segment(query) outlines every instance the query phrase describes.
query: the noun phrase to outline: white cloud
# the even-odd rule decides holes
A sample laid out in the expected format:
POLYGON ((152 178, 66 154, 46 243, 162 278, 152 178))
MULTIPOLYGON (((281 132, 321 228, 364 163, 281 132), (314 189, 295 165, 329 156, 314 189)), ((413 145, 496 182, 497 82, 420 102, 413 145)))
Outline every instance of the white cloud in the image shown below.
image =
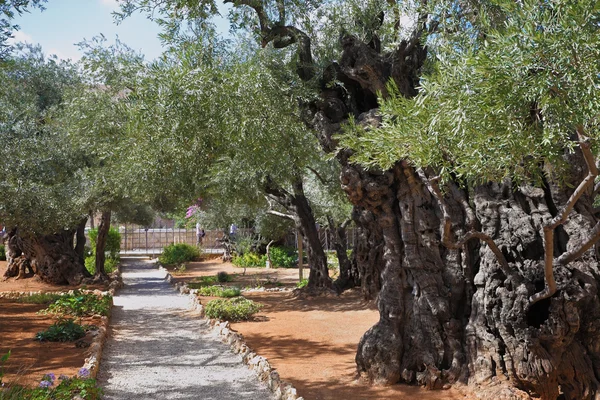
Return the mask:
POLYGON ((100 1, 103 5, 108 7, 113 10, 117 10, 119 7, 119 5, 118 0, 100 0, 100 1))
POLYGON ((14 44, 23 42, 24 43, 33 43, 33 38, 28 34, 24 32, 20 31, 17 31, 13 32, 13 37, 6 41, 10 44, 14 44))

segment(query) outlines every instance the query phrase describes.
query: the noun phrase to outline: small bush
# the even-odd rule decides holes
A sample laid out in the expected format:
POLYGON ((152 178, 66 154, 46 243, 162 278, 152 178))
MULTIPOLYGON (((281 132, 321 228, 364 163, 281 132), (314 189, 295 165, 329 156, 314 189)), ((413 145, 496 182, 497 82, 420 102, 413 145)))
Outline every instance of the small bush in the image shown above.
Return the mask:
POLYGON ((271 247, 269 252, 272 264, 272 266, 276 267, 291 268, 297 266, 297 255, 296 250, 292 248, 278 247, 271 247))
POLYGON ((40 311, 43 313, 49 313, 61 315, 69 315, 79 317, 85 316, 100 315, 107 316, 111 306, 111 296, 98 296, 92 293, 86 293, 76 290, 71 294, 67 294, 62 296, 53 303, 49 305, 47 309, 40 311))
POLYGON ((240 289, 236 287, 209 286, 205 286, 207 287, 202 287, 198 289, 198 294, 205 296, 223 297, 227 298, 240 296, 241 292, 240 289))
POLYGON ((39 294, 34 294, 18 298, 16 301, 20 303, 31 304, 49 304, 54 302, 62 297, 62 294, 58 293, 41 293, 39 294))
POLYGON ((0 261, 6 261, 6 253, 5 246, 0 244, 0 261))
POLYGON ((217 281, 221 283, 229 282, 233 280, 233 276, 229 275, 228 273, 224 271, 220 271, 217 275, 217 281))
MULTIPOLYGON (((121 244, 121 236, 117 228, 110 228, 109 230, 105 248, 105 252, 108 253, 108 257, 114 259, 118 258, 119 253, 121 244)), ((96 244, 97 239, 98 235, 98 229, 90 229, 88 232, 92 254, 95 254, 96 244)))
POLYGON ((159 257, 159 262, 163 265, 167 266, 178 265, 188 261, 196 260, 200 255, 198 248, 184 243, 179 243, 177 244, 172 244, 165 247, 162 253, 159 257))
POLYGON ((38 340, 43 341, 60 342, 75 341, 85 336, 85 329, 79 324, 75 323, 73 319, 65 319, 57 321, 46 330, 37 333, 35 337, 38 340))
POLYGON ((232 299, 221 299, 209 301, 205 308, 205 314, 210 318, 232 321, 238 321, 247 320, 261 309, 262 304, 256 303, 243 297, 237 297, 232 299))
POLYGON ((303 279, 295 285, 297 286, 295 287, 299 288, 303 288, 307 286, 308 284, 308 279, 303 279))
POLYGON ((96 386, 96 380, 85 377, 70 377, 62 376, 58 377, 59 383, 54 387, 56 380, 54 374, 47 374, 42 380, 37 388, 33 388, 18 386, 5 387, 4 390, 0 390, 0 400, 21 400, 25 399, 32 400, 70 400, 76 398, 80 398, 84 400, 96 400, 101 398, 102 389, 96 386))
MULTIPOLYGON (((119 263, 119 258, 115 259, 108 257, 105 260, 104 268, 106 273, 109 274, 117 270, 117 267, 119 263)), ((92 255, 85 258, 85 267, 93 276, 96 272, 95 261, 95 255, 92 255)))
POLYGON ((232 262, 235 266, 244 268, 253 267, 265 267, 265 263, 266 259, 253 252, 249 252, 242 255, 233 257, 232 262))

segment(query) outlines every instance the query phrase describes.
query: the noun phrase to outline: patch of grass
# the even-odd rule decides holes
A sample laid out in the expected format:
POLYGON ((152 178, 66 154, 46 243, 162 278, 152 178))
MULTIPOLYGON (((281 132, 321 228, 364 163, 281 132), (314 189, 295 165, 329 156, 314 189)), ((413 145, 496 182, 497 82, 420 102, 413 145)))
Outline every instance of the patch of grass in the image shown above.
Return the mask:
POLYGON ((239 321, 248 320, 262 308, 262 304, 254 302, 243 297, 237 297, 232 299, 221 299, 209 301, 205 308, 205 314, 210 318, 232 321, 239 321))
POLYGON ((32 304, 49 304, 54 302, 63 296, 59 293, 39 293, 21 297, 16 299, 17 303, 32 304))
POLYGON ((73 319, 61 319, 50 326, 47 330, 39 332, 35 335, 36 340, 56 342, 65 342, 77 340, 85 336, 85 328, 79 324, 75 323, 73 319))
POLYGON ((0 391, 0 400, 21 400, 25 399, 30 400, 71 400, 75 398, 80 398, 84 400, 96 400, 101 398, 102 393, 102 389, 97 386, 95 379, 79 377, 72 377, 60 376, 58 379, 59 382, 55 387, 56 379, 53 374, 48 374, 42 380, 37 388, 31 388, 14 385, 7 387, 0 391))
POLYGON ((92 293, 86 293, 76 290, 71 294, 67 294, 60 297, 53 303, 49 305, 46 309, 41 311, 41 313, 48 313, 62 315, 69 315, 78 317, 98 315, 107 316, 111 306, 111 295, 99 296, 92 293))
POLYGON ((200 252, 198 248, 184 243, 179 243, 177 244, 172 244, 165 247, 162 253, 159 257, 159 261, 162 265, 166 266, 179 265, 185 262, 194 260, 200 258, 200 252))
POLYGON ((237 287, 208 286, 198 288, 198 294, 204 296, 223 297, 227 298, 240 296, 241 290, 237 287))

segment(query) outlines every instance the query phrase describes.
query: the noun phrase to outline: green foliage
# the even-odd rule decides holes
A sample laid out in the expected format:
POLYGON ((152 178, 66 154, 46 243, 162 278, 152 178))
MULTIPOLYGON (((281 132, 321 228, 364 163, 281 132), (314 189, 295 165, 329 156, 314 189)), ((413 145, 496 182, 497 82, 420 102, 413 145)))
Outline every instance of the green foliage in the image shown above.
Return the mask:
POLYGON ((241 297, 237 297, 232 299, 221 299, 209 301, 205 308, 205 314, 210 318, 232 321, 237 321, 248 320, 261 309, 262 305, 251 300, 241 297))
POLYGON ((0 391, 0 400, 71 400, 75 398, 80 398, 83 400, 100 400, 102 393, 102 389, 98 387, 95 379, 79 377, 64 377, 60 376, 58 385, 54 386, 55 380, 49 379, 45 377, 42 382, 50 382, 50 384, 45 384, 44 387, 31 388, 19 386, 10 386, 0 391))
POLYGON ((265 258, 255 253, 251 252, 247 252, 240 256, 235 256, 232 258, 232 262, 235 266, 244 268, 251 267, 265 267, 265 258))
POLYGON ((52 304, 49 305, 47 309, 41 311, 44 313, 49 313, 61 315, 69 315, 78 317, 98 315, 107 316, 110 310, 112 297, 110 295, 100 296, 93 293, 85 293, 77 290, 70 294, 66 294, 62 296, 52 304))
POLYGON ((85 336, 85 329, 79 323, 75 323, 73 319, 60 319, 48 328, 47 330, 39 332, 35 335, 36 340, 56 342, 65 342, 77 340, 85 336))
POLYGON ((203 296, 224 297, 228 298, 229 297, 237 297, 242 293, 238 287, 230 287, 216 286, 212 286, 200 287, 198 290, 198 294, 203 296))
MULTIPOLYGON (((106 242, 105 251, 107 253, 107 257, 114 259, 118 258, 121 246, 121 236, 117 228, 111 227, 109 230, 106 242)), ((98 230, 99 229, 95 228, 88 231, 92 253, 95 254, 98 234, 98 230)))
POLYGON ((219 271, 217 275, 217 281, 221 283, 229 282, 232 281, 234 277, 230 275, 227 272, 223 271, 219 271))
POLYGON ((284 247, 270 247, 270 256, 273 267, 291 268, 297 266, 297 260, 298 256, 296 250, 292 248, 284 247))
MULTIPOLYGON (((104 266, 105 272, 109 274, 117 270, 117 267, 119 263, 119 258, 115 259, 108 257, 106 257, 104 266)), ((93 275, 96 273, 96 265, 95 267, 96 258, 94 254, 93 256, 89 256, 85 258, 85 266, 89 273, 93 275)))
POLYGON ((296 287, 300 289, 306 287, 308 284, 308 279, 303 279, 297 283, 296 286, 296 287))
POLYGON ((163 265, 167 266, 178 265, 188 261, 192 261, 200 257, 200 252, 198 248, 184 243, 178 243, 169 245, 164 248, 162 253, 159 257, 159 262, 163 265))
POLYGON ((59 293, 39 293, 21 297, 15 300, 20 303, 31 304, 49 304, 54 302, 62 297, 63 295, 59 293))
POLYGON ((5 246, 0 244, 0 261, 6 261, 6 253, 5 246))
POLYGON ((10 356, 11 352, 10 349, 6 354, 3 354, 0 358, 0 388, 2 385, 2 381, 4 374, 4 365, 8 360, 10 356))

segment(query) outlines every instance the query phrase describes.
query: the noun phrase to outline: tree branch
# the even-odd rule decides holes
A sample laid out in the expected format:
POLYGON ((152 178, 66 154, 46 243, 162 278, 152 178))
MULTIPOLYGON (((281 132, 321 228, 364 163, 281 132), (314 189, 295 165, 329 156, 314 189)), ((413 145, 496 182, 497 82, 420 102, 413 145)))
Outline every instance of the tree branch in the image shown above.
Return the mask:
MULTIPOLYGON (((563 224, 567 219, 575 204, 579 199, 594 183, 595 178, 598 176, 598 170, 592 153, 590 149, 590 141, 585 135, 583 126, 579 125, 576 129, 579 141, 579 145, 589 170, 587 175, 575 190, 562 210, 547 224, 543 227, 545 256, 544 259, 544 270, 546 285, 544 290, 530 297, 531 304, 550 297, 556 292, 557 288, 553 273, 554 253, 554 229, 563 224)), ((600 238, 599 234, 596 232, 578 249, 563 255, 556 261, 564 265, 580 256, 600 238)), ((595 226, 592 232, 597 231, 595 226)))
POLYGON ((312 172, 319 180, 323 185, 328 185, 328 182, 319 174, 320 173, 310 166, 306 166, 306 168, 312 172))
POLYGON ((296 221, 296 218, 292 215, 283 213, 273 210, 267 210, 267 214, 269 214, 283 218, 290 219, 288 220, 296 221))
POLYGON ((488 235, 480 231, 472 230, 467 233, 461 238, 454 242, 451 240, 451 217, 448 208, 438 184, 439 177, 435 177, 430 179, 426 176, 423 170, 419 168, 417 172, 429 190, 438 202, 443 214, 443 219, 441 231, 442 233, 442 244, 450 249, 460 249, 469 241, 473 239, 478 239, 484 241, 489 247, 496 257, 502 268, 507 276, 511 276, 510 267, 505 257, 492 238, 488 235))

